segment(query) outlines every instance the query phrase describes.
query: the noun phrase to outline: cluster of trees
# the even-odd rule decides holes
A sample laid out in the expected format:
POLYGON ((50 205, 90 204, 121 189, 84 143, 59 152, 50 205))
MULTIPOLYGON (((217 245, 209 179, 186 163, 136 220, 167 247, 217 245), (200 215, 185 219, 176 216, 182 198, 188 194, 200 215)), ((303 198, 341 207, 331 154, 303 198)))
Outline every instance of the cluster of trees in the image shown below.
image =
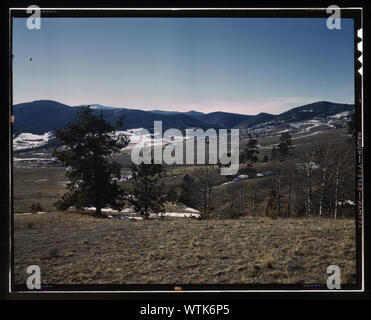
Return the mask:
MULTIPOLYGON (((287 133, 283 133, 278 144, 272 148, 270 167, 272 171, 271 178, 265 179, 260 194, 264 193, 262 189, 268 190, 269 194, 264 197, 258 197, 254 185, 248 184, 244 186, 242 182, 230 185, 228 195, 230 193, 229 206, 236 209, 240 215, 247 214, 255 215, 258 205, 265 215, 282 217, 299 216, 324 216, 336 218, 341 214, 345 203, 349 206, 348 213, 354 212, 353 205, 355 182, 355 149, 351 141, 346 141, 335 143, 309 144, 295 147, 297 152, 293 153, 294 147, 291 135, 287 133)), ((243 159, 251 166, 258 161, 257 156, 259 152, 257 139, 250 139, 243 154, 243 159)))
MULTIPOLYGON (((291 154, 293 148, 293 144, 292 137, 290 133, 284 132, 280 137, 280 143, 272 148, 271 155, 271 160, 279 160, 281 161, 291 154)), ((246 145, 244 150, 240 156, 240 160, 244 163, 246 163, 249 167, 253 167, 255 163, 259 162, 259 151, 258 140, 253 138, 254 139, 249 139, 246 145)), ((265 155, 262 160, 262 162, 267 162, 269 159, 268 155, 265 155)))
POLYGON ((165 200, 158 182, 163 174, 163 169, 161 165, 133 165, 132 170, 133 174, 131 190, 124 190, 118 183, 121 177, 121 166, 117 161, 109 162, 109 155, 120 150, 128 145, 129 141, 128 136, 115 134, 116 128, 122 125, 123 118, 119 120, 116 125, 112 125, 104 120, 102 112, 95 116, 91 107, 87 106, 80 109, 75 123, 69 123, 66 128, 56 131, 56 138, 63 147, 54 151, 54 155, 69 169, 66 174, 69 179, 66 193, 55 204, 58 209, 65 210, 72 206, 82 208, 94 205, 97 217, 102 215, 102 208, 109 206, 115 209, 122 209, 126 203, 130 203, 138 213, 148 217, 151 212, 157 213, 164 211, 163 204, 165 200))
POLYGON ((272 177, 271 195, 268 210, 273 208, 276 215, 290 217, 294 211, 297 215, 311 216, 316 215, 320 217, 325 216, 336 218, 339 214, 340 205, 344 200, 353 199, 354 195, 355 154, 353 149, 348 143, 341 143, 337 144, 323 144, 316 146, 311 146, 307 145, 301 150, 298 163, 289 158, 282 162, 275 160, 274 167, 274 174, 272 177))
POLYGON ((184 176, 181 186, 181 193, 178 199, 180 202, 192 207, 200 210, 205 218, 209 217, 211 213, 215 210, 215 206, 216 202, 213 196, 213 190, 216 185, 220 184, 221 179, 216 166, 204 166, 197 170, 195 177, 188 174, 184 176))
MULTIPOLYGON (((109 156, 127 146, 129 142, 128 136, 115 134, 116 128, 122 125, 122 118, 113 126, 103 119, 103 112, 97 115, 87 106, 80 109, 75 123, 69 123, 65 129, 57 130, 56 136, 63 147, 55 151, 54 155, 66 166, 71 169, 66 173, 70 181, 67 187, 67 191, 56 204, 58 209, 65 210, 71 206, 82 208, 94 205, 98 216, 102 216, 102 208, 109 206, 115 209, 121 209, 127 202, 139 213, 146 217, 153 213, 164 212, 164 201, 179 201, 189 206, 200 209, 206 218, 221 205, 213 191, 215 186, 221 182, 216 166, 201 166, 193 177, 187 173, 182 180, 180 196, 173 190, 165 194, 161 182, 165 172, 161 164, 133 165, 132 170, 131 188, 125 190, 117 183, 121 177, 121 167, 119 163, 109 161, 109 156)), ((345 200, 353 198, 354 191, 355 151, 349 143, 345 142, 337 144, 307 145, 296 148, 295 156, 293 153, 294 147, 291 134, 283 133, 277 146, 273 147, 270 158, 272 174, 266 181, 264 188, 269 189, 268 199, 259 199, 266 202, 265 214, 271 216, 289 217, 294 215, 338 217, 341 209, 340 204, 345 200)), ((231 183, 229 210, 234 217, 246 214, 247 210, 246 200, 250 202, 251 215, 255 215, 260 203, 255 189, 244 188, 243 183, 231 183)), ((250 139, 241 155, 241 160, 248 164, 251 171, 258 160, 259 148, 257 139, 250 139)), ((268 162, 268 156, 264 156, 263 162, 268 162)))
POLYGON ((115 178, 118 174, 117 162, 112 164, 108 161, 108 157, 113 152, 118 151, 127 146, 129 142, 128 137, 124 135, 119 136, 115 136, 115 129, 123 124, 121 118, 114 126, 104 120, 102 111, 99 115, 94 115, 92 110, 87 106, 80 109, 75 123, 70 122, 65 129, 56 130, 56 138, 64 148, 54 151, 54 156, 58 158, 64 165, 70 168, 66 174, 69 180, 67 187, 67 191, 60 200, 55 203, 58 209, 65 210, 71 206, 75 206, 81 208, 92 205, 96 207, 96 214, 101 216, 101 209, 108 205, 114 208, 120 208, 125 200, 125 192, 120 187, 115 178))

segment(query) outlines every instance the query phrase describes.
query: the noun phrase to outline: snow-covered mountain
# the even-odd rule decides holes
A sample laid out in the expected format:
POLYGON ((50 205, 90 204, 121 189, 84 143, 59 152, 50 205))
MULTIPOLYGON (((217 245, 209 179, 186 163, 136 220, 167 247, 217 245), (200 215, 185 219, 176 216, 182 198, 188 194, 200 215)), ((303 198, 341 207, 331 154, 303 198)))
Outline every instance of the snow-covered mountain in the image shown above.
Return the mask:
MULTIPOLYGON (((94 112, 104 109, 104 118, 111 123, 115 123, 120 117, 124 117, 124 124, 117 130, 129 133, 133 139, 137 139, 136 134, 128 130, 143 128, 152 132, 154 121, 161 119, 164 131, 169 128, 175 128, 182 130, 192 127, 204 129, 239 128, 241 133, 245 133, 256 137, 265 136, 282 132, 294 132, 298 130, 312 131, 308 129, 322 125, 329 128, 344 127, 349 122, 354 109, 354 105, 348 104, 342 104, 322 101, 294 108, 278 115, 263 113, 256 115, 249 115, 221 112, 214 112, 205 114, 194 111, 186 113, 171 112, 147 111, 131 109, 108 107, 96 104, 91 106, 94 112)), ((55 138, 54 133, 56 129, 65 127, 68 122, 75 120, 79 107, 71 107, 55 101, 45 100, 41 100, 19 104, 13 107, 15 120, 13 128, 13 150, 17 151, 49 145, 55 138)))

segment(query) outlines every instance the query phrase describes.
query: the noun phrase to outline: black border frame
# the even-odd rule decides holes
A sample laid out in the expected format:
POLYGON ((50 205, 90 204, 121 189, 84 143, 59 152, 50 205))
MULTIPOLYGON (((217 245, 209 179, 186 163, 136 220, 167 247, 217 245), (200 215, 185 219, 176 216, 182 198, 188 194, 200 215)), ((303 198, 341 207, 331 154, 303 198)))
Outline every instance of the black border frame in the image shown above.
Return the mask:
MULTIPOLYGON (((86 15, 86 10, 80 11, 75 10, 71 11, 66 11, 58 10, 42 11, 42 16, 53 17, 61 16, 66 17, 66 14, 71 13, 67 16, 81 17, 82 15, 91 17, 113 16, 138 17, 166 17, 170 18, 183 17, 276 17, 278 18, 288 14, 288 17, 319 17, 326 18, 329 16, 325 9, 308 10, 304 9, 292 10, 283 8, 283 10, 252 10, 211 10, 191 9, 171 11, 166 9, 162 10, 129 10, 119 15, 117 10, 108 10, 102 11, 92 10, 86 15)), ((361 9, 342 9, 342 18, 353 18, 355 31, 354 36, 354 56, 355 100, 356 118, 358 133, 362 134, 361 130, 361 123, 363 119, 362 109, 362 103, 364 104, 362 97, 362 79, 357 70, 362 66, 358 59, 361 54, 357 50, 357 44, 360 40, 357 36, 356 30, 362 25, 361 9)), ((187 292, 187 290, 200 290, 212 295, 219 293, 215 292, 205 291, 206 289, 213 290, 274 290, 273 293, 282 295, 291 294, 287 292, 281 292, 277 290, 291 290, 298 293, 297 289, 306 290, 305 287, 298 287, 294 285, 276 286, 263 285, 252 288, 237 286, 234 288, 230 285, 223 286, 217 285, 212 288, 208 285, 194 286, 196 285, 184 285, 178 284, 186 291, 178 292, 173 296, 196 294, 193 292, 187 292)), ((358 230, 357 235, 357 267, 358 283, 362 276, 362 272, 367 271, 361 269, 359 262, 362 255, 358 247, 362 240, 362 235, 358 230)), ((101 291, 96 293, 72 293, 74 297, 82 295, 92 295, 99 296, 108 294, 108 292, 102 292, 102 285, 94 286, 96 285, 86 286, 85 284, 84 289, 96 290, 101 291)), ((146 285, 146 289, 140 289, 145 293, 150 290, 167 290, 172 291, 177 284, 171 285, 152 286, 146 285)), ((10 45, 8 58, 9 66, 9 75, 8 80, 9 88, 11 91, 12 79, 12 68, 11 47, 10 45)), ((359 173, 363 179, 362 164, 363 147, 359 154, 361 157, 357 164, 356 173, 358 177, 359 173)), ((34 298, 34 292, 30 292, 26 289, 27 293, 14 292, 14 289, 19 289, 23 291, 21 287, 13 286, 11 295, 26 295, 34 298)), ((61 286, 50 288, 53 291, 65 290, 82 291, 73 286, 61 286)), ((29 17, 25 9, 18 11, 13 11, 9 18, 18 16, 29 17)), ((362 200, 357 209, 363 210, 362 193, 356 193, 356 200, 362 200)), ((338 292, 337 296, 344 290, 360 290, 360 288, 351 287, 347 288, 343 288, 338 292)), ((122 289, 123 285, 114 286, 103 291, 122 289)), ((47 296, 54 295, 65 295, 65 293, 50 292, 47 296)), ((8 105, 12 107, 12 93, 8 98, 8 105)), ((11 164, 8 162, 8 173, 13 174, 11 164)), ((262 291, 253 293, 259 295, 268 293, 262 291)), ((319 292, 327 293, 321 290, 324 286, 318 286, 319 292)), ((239 293, 229 291, 228 294, 235 295, 239 293)), ((8 145, 12 155, 12 143, 8 145)), ((10 207, 13 208, 13 201, 11 197, 10 207)), ((11 24, 9 20, 9 30, 11 35, 11 24)), ((11 229, 13 229, 13 219, 11 219, 11 229)), ((9 116, 13 115, 10 107, 9 116)), ((12 132, 12 125, 10 125, 9 132, 12 132)), ((14 260, 10 256, 8 262, 14 260)), ((361 226, 358 219, 357 227, 361 226)), ((315 291, 305 291, 310 294, 315 291)), ((120 293, 126 295, 131 292, 120 293)), ((40 5, 40 7, 49 7, 44 5, 40 5)), ((364 182, 362 178, 362 191, 364 182)), ((11 194, 13 194, 12 185, 11 187, 11 194)), ((58 5, 55 7, 67 7, 58 5)), ((11 245, 14 243, 12 237, 11 245)), ((365 31, 363 37, 365 41, 365 31)), ((141 293, 137 293, 136 295, 141 295, 141 293)), ((316 290, 315 286, 312 290, 316 290)), ((132 288, 136 290, 140 288, 132 288)), ((69 8, 72 5, 68 4, 69 8)), ((326 9, 326 6, 321 7, 326 9)), ((361 227, 364 227, 364 223, 361 227)))

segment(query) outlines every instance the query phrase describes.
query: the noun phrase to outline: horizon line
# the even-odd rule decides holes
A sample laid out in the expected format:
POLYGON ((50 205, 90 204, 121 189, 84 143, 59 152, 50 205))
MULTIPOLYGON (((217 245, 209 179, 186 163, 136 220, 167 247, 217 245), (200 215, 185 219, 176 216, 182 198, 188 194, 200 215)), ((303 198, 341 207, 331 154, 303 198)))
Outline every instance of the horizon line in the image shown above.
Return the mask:
MULTIPOLYGON (((287 110, 279 113, 274 113, 262 111, 258 113, 254 114, 241 113, 237 112, 232 112, 224 111, 220 109, 216 109, 215 111, 205 112, 199 111, 195 108, 185 111, 170 110, 160 109, 163 107, 147 107, 152 109, 141 109, 137 107, 129 107, 113 106, 105 105, 98 103, 85 104, 71 105, 56 100, 48 99, 37 99, 37 100, 22 102, 14 104, 13 103, 13 107, 20 104, 36 102, 41 101, 49 101, 59 103, 67 106, 73 108, 85 106, 92 106, 97 105, 106 108, 114 109, 118 109, 137 110, 147 112, 162 111, 160 112, 178 113, 182 114, 190 112, 198 112, 203 114, 207 114, 221 112, 225 113, 242 115, 251 116, 256 116, 263 113, 274 115, 279 115, 288 111, 292 109, 300 107, 309 106, 316 103, 329 103, 338 104, 355 105, 355 103, 337 102, 326 100, 316 100, 312 102, 304 104, 300 104, 287 107, 287 110)), ((174 108, 179 108, 179 106, 174 106, 174 108)))

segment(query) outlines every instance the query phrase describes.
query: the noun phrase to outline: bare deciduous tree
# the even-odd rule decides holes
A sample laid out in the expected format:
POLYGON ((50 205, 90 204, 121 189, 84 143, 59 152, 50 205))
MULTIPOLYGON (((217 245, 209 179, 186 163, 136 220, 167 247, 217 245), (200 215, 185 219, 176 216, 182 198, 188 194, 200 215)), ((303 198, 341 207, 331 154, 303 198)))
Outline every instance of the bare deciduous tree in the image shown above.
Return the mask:
POLYGON ((202 210, 204 213, 206 217, 208 217, 211 210, 212 210, 212 205, 211 207, 212 202, 211 195, 213 188, 217 183, 218 174, 217 173, 216 168, 215 168, 211 166, 205 166, 197 171, 199 180, 200 181, 202 198, 202 210))

